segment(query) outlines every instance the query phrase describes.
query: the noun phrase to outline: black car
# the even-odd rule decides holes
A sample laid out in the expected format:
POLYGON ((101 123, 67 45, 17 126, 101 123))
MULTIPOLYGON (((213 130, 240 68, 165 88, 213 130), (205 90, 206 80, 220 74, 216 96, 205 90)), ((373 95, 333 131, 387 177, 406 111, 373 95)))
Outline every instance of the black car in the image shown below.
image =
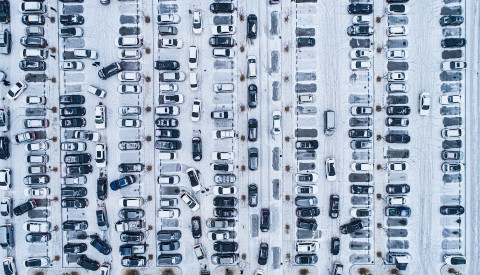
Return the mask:
MULTIPOLYGON (((199 178, 199 171, 192 168, 187 170, 187 174, 189 178, 192 189, 197 189, 196 187, 200 185, 199 178)), ((199 186, 198 188, 200 188, 199 186)))
POLYGON ((119 217, 122 219, 134 220, 138 220, 144 217, 145 215, 145 211, 141 209, 130 209, 124 208, 126 209, 121 209, 118 213, 119 217))
POLYGON ((337 195, 332 195, 330 196, 329 211, 329 216, 332 218, 338 218, 339 214, 339 196, 337 195))
POLYGON ((235 9, 234 5, 231 3, 214 3, 210 5, 210 11, 213 13, 233 13, 233 12, 235 9))
POLYGON ((107 178, 103 177, 101 177, 97 179, 97 199, 101 200, 105 200, 107 197, 107 178))
POLYGON ((23 36, 20 40, 20 44, 28 48, 43 48, 47 47, 48 44, 46 39, 42 37, 32 36, 23 36))
POLYGON ((372 13, 373 11, 373 5, 371 4, 350 4, 348 7, 348 13, 351 14, 363 14, 367 15, 372 13))
POLYGON ((64 253, 71 253, 76 254, 85 252, 87 249, 87 245, 84 243, 67 243, 64 247, 63 249, 64 253))
POLYGON ((298 219, 296 225, 297 223, 297 228, 309 230, 316 230, 318 226, 318 225, 315 219, 298 219))
POLYGON ((369 129, 350 129, 348 133, 349 137, 352 138, 371 138, 373 134, 373 132, 369 129))
POLYGON ((266 265, 268 260, 268 252, 269 248, 268 244, 264 243, 261 243, 260 246, 259 250, 258 263, 260 265, 266 265))
POLYGON ((200 161, 202 158, 202 141, 200 137, 193 137, 192 140, 192 156, 194 161, 200 161))
POLYGON ((91 160, 91 155, 87 153, 84 153, 80 154, 69 154, 64 156, 64 162, 67 164, 80 164, 89 163, 91 160))
POLYGON ((46 62, 42 61, 34 60, 21 60, 19 63, 19 68, 24 71, 45 71, 46 69, 46 62))
POLYGON ((156 140, 155 143, 155 149, 164 150, 180 150, 182 146, 182 145, 181 141, 177 140, 156 140))
POLYGON ((174 60, 162 60, 158 61, 155 61, 155 66, 154 64, 155 69, 160 70, 179 70, 180 66, 179 62, 174 60))
POLYGON ((248 140, 253 142, 256 141, 257 141, 257 134, 258 128, 257 130, 258 125, 258 121, 255 119, 249 119, 248 122, 248 140))
POLYGON ((66 168, 66 173, 70 175, 83 175, 92 173, 92 166, 90 165, 68 165, 66 168))
POLYGON ((213 212, 213 215, 216 217, 227 218, 236 217, 238 213, 236 209, 232 208, 215 208, 213 212))
POLYGON ((8 0, 0 0, 0 23, 4 23, 6 24, 10 22, 10 4, 8 0))
POLYGON ((248 87, 248 104, 249 108, 256 108, 257 106, 257 98, 258 90, 256 85, 254 84, 250 84, 248 87))
POLYGON ((67 26, 74 25, 80 25, 84 24, 84 18, 82 15, 78 14, 70 14, 66 15, 60 15, 60 23, 67 26))
POLYGON ((62 228, 65 231, 77 231, 86 230, 88 227, 88 222, 84 220, 68 220, 64 222, 63 221, 62 228))
POLYGON ((299 254, 295 256, 295 262, 296 264, 307 265, 311 265, 317 263, 318 259, 318 256, 315 254, 299 254))
POLYGON ((97 235, 91 235, 90 237, 91 239, 90 244, 101 253, 105 255, 109 255, 110 254, 112 250, 110 246, 105 241, 101 240, 99 236, 97 235))
POLYGON ((362 229, 363 227, 362 221, 359 219, 354 219, 348 223, 341 226, 340 225, 340 230, 342 234, 347 234, 355 232, 362 229))
POLYGON ((4 159, 2 160, 8 159, 10 155, 9 150, 9 145, 10 141, 8 137, 0 137, 0 159, 4 159))
POLYGON ((215 242, 213 247, 216 252, 228 252, 232 253, 237 251, 238 247, 238 244, 235 242, 215 242))
POLYGON ((49 233, 28 233, 25 237, 26 242, 31 243, 43 243, 49 241, 51 238, 51 234, 49 233))
POLYGON ((61 104, 68 105, 77 104, 81 104, 85 103, 85 97, 82 95, 61 95, 59 98, 59 103, 61 104))
POLYGON ((88 270, 92 271, 96 271, 99 269, 100 265, 100 263, 94 260, 90 259, 84 255, 83 255, 78 258, 77 259, 76 261, 78 265, 88 270))
POLYGON ((398 118, 388 117, 390 118, 386 118, 385 122, 386 126, 398 126, 405 127, 409 125, 409 119, 407 118, 398 118))
POLYGON ((191 220, 192 232, 192 236, 197 239, 201 237, 202 235, 201 225, 201 221, 200 217, 196 216, 193 216, 191 220))
POLYGON ((158 245, 159 251, 165 252, 166 251, 174 251, 179 249, 180 247, 180 242, 176 241, 169 241, 167 242, 160 242, 158 245))
POLYGON ((250 207, 256 207, 258 203, 258 188, 256 184, 249 184, 248 189, 248 203, 250 207))
POLYGON ((117 74, 122 71, 122 68, 119 62, 114 62, 98 71, 98 76, 102 79, 107 79, 117 74))
POLYGON ((180 239, 182 235, 180 230, 162 230, 157 232, 157 241, 163 241, 174 240, 178 240, 180 239))
POLYGON ((83 107, 62 107, 64 108, 60 108, 60 115, 63 116, 69 117, 70 116, 84 116, 86 113, 86 109, 83 107))
POLYGON ((233 47, 235 44, 235 40, 230 36, 214 36, 209 39, 209 44, 213 47, 233 47))
POLYGON ((463 207, 459 205, 454 205, 456 206, 442 206, 440 209, 440 213, 443 215, 462 215, 464 212, 464 207, 463 207))
POLYGON ((123 163, 118 166, 118 171, 121 173, 126 173, 139 172, 143 171, 144 165, 140 163, 123 163))
POLYGON ((156 126, 159 127, 177 127, 178 125, 178 120, 174 118, 157 118, 155 121, 156 126))
POLYGON ((391 143, 409 143, 410 141, 410 136, 407 134, 387 134, 385 138, 386 142, 391 143))
POLYGON ((461 25, 464 21, 464 17, 460 15, 451 15, 447 16, 442 16, 440 19, 440 25, 443 26, 457 26, 461 25))
POLYGON ((69 197, 85 197, 87 194, 87 188, 83 187, 65 187, 61 189, 61 192, 62 196, 69 197))
POLYGON ((305 141, 297 141, 295 144, 296 149, 308 150, 317 149, 319 145, 317 140, 307 140, 305 141))
POLYGON ((446 38, 441 41, 441 46, 444 48, 460 47, 464 47, 466 44, 466 39, 464 38, 446 38))
POLYGON ((237 198, 233 197, 228 197, 218 196, 214 198, 213 201, 214 206, 221 207, 235 207, 237 204, 237 198))
POLYGON ((37 205, 36 201, 32 199, 24 203, 17 206, 13 209, 13 214, 14 212, 15 216, 19 216, 37 207, 37 205))
POLYGON ((144 240, 144 236, 145 237, 143 232, 122 232, 120 236, 120 240, 123 242, 141 242, 144 240))
POLYGON ((311 47, 315 46, 315 39, 311 37, 300 37, 298 38, 297 39, 297 46, 298 48, 303 47, 311 47))
POLYGON ((26 25, 44 25, 45 23, 45 17, 41 14, 36 14, 32 15, 23 15, 22 18, 22 23, 24 23, 26 25))
POLYGON ((409 115, 411 111, 410 107, 408 106, 388 106, 386 109, 387 116, 388 115, 409 115))
POLYGON ((86 124, 86 120, 83 118, 63 118, 65 119, 61 119, 61 127, 67 128, 80 127, 84 127, 86 124))
POLYGON ((84 208, 88 206, 88 200, 84 198, 70 198, 68 199, 63 199, 61 204, 63 208, 74 208, 78 209, 80 208, 84 208))
POLYGON ((249 14, 247 18, 247 36, 248 38, 255 39, 257 36, 257 16, 253 14, 249 14))
POLYGON ((332 237, 331 242, 331 252, 333 255, 337 255, 339 254, 340 246, 340 239, 336 237, 332 237))
POLYGON ((389 194, 405 194, 410 192, 410 186, 407 184, 388 184, 386 187, 386 192, 389 194))
POLYGON ((270 210, 268 209, 261 209, 260 222, 260 228, 262 232, 268 232, 268 231, 270 227, 270 210))
POLYGON ((315 207, 311 207, 309 208, 297 208, 296 213, 297 217, 308 218, 313 218, 321 214, 319 208, 315 207))

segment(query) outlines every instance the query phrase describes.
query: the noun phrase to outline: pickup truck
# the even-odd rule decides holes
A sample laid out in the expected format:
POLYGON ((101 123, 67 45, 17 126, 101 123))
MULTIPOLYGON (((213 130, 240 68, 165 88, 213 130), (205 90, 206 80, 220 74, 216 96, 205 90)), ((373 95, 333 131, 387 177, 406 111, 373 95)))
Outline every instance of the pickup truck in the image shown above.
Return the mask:
POLYGON ((116 223, 115 224, 115 230, 118 232, 131 231, 140 230, 144 228, 145 228, 145 221, 143 220, 122 220, 124 221, 119 221, 116 223))
POLYGON ((129 256, 137 254, 141 254, 145 253, 146 249, 146 245, 144 244, 128 244, 124 245, 121 245, 119 250, 121 255, 124 256, 129 256))

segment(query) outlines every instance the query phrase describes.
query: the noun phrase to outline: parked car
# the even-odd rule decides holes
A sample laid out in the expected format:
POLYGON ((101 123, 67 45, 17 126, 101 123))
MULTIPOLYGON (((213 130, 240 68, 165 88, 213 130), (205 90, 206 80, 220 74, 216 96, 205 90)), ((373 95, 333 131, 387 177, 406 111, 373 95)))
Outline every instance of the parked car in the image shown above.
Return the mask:
POLYGON ((362 229, 363 227, 362 221, 359 219, 354 219, 348 223, 341 226, 340 225, 340 230, 342 234, 346 234, 353 233, 357 231, 362 229))

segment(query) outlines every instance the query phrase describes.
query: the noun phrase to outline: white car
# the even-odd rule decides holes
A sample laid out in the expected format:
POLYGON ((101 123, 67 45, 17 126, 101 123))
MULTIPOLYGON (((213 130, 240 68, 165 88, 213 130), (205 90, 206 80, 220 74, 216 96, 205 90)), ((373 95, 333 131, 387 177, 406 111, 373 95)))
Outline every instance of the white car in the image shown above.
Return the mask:
POLYGON ((390 81, 407 81, 408 79, 408 74, 405 72, 389 72, 387 75, 387 80, 390 81))
POLYGON ((441 103, 439 104, 445 105, 459 103, 461 102, 461 96, 459 95, 444 95, 446 96, 441 96, 439 102, 441 103))
POLYGON ((214 85, 213 83, 213 88, 214 92, 219 93, 226 93, 233 92, 234 90, 234 84, 232 83, 215 83, 214 85))
POLYGON ((211 114, 211 118, 214 119, 233 119, 234 113, 231 111, 212 111, 211 114))
POLYGON ((442 71, 455 70, 465 70, 467 65, 466 62, 460 61, 444 61, 443 63, 442 61, 441 67, 442 71))
POLYGON ((106 95, 106 91, 102 89, 97 88, 93 86, 89 85, 87 88, 87 90, 88 92, 97 96, 101 98, 104 98, 106 95))
POLYGON ((408 57, 408 52, 405 50, 391 50, 387 52, 387 59, 404 59, 408 57))
POLYGON ((237 190, 237 187, 233 186, 214 186, 213 189, 213 193, 216 195, 231 195, 236 194, 237 190))
POLYGON ((201 109, 201 100, 197 99, 195 99, 193 103, 192 109, 191 120, 195 122, 199 120, 200 119, 201 109))
POLYGON ((177 92, 178 90, 178 85, 174 83, 171 83, 167 84, 160 84, 159 86, 160 92, 177 92))
POLYGON ((11 170, 9 169, 3 169, 1 170, 0 171, 0 190, 10 190, 11 186, 11 170))
POLYGON ((296 182, 301 183, 313 183, 318 181, 318 175, 315 173, 306 173, 308 174, 297 173, 295 176, 296 182))
POLYGON ((138 72, 120 72, 118 75, 118 80, 125 82, 136 82, 140 81, 141 77, 140 73, 138 72))
POLYGON ((462 130, 460 129, 442 129, 441 134, 442 137, 446 139, 447 138, 457 138, 462 136, 462 130))
POLYGON ((142 46, 143 42, 143 40, 142 38, 126 36, 121 36, 123 37, 119 37, 115 42, 116 42, 116 46, 120 48, 134 48, 142 46))
POLYGON ((27 96, 26 99, 26 103, 29 104, 38 104, 45 105, 46 101, 46 100, 45 96, 27 96))
POLYGON ((297 242, 296 245, 296 251, 302 253, 311 253, 315 252, 317 247, 315 242, 297 242))
POLYGON ((190 46, 189 49, 189 66, 190 70, 196 69, 198 65, 198 48, 195 46, 190 46))
POLYGON ((160 152, 159 155, 159 160, 176 160, 177 158, 177 154, 174 152, 160 152))
POLYGON ((179 15, 175 14, 160 14, 158 15, 157 16, 157 23, 160 24, 177 24, 179 23, 181 19, 179 15))
POLYGON ((365 59, 372 58, 373 56, 373 52, 369 50, 365 50, 355 49, 350 51, 350 58, 353 59, 365 59))
POLYGON ((234 34, 236 30, 235 26, 231 25, 215 25, 217 26, 212 26, 212 35, 230 35, 234 34))
POLYGON ((171 209, 159 209, 157 214, 159 218, 178 218, 180 215, 180 211, 178 208, 175 208, 171 209))
POLYGON ((371 62, 369 61, 352 61, 351 64, 351 70, 366 70, 370 69, 371 66, 371 62))
POLYGON ((61 180, 61 184, 68 185, 81 185, 86 184, 87 180, 86 176, 82 175, 83 176, 67 177, 62 177, 61 180))
POLYGON ((25 158, 27 163, 34 163, 32 164, 38 163, 43 164, 48 162, 48 155, 44 154, 42 155, 27 155, 25 158))
POLYGON ((177 175, 160 175, 159 177, 158 175, 157 183, 160 184, 176 184, 180 182, 180 177, 177 175))
POLYGON ((326 179, 329 181, 334 181, 336 180, 336 176, 335 161, 333 158, 326 158, 325 163, 326 179))
POLYGON ((298 98, 298 103, 301 104, 310 103, 314 103, 316 99, 315 95, 311 94, 307 94, 303 95, 299 95, 298 98))
POLYGON ((387 165, 387 170, 390 171, 404 171, 408 169, 408 163, 404 162, 388 162, 387 165))
POLYGON ((163 82, 182 82, 185 80, 186 76, 184 72, 162 72, 164 73, 160 73, 159 78, 160 81, 163 82))
POLYGON ((306 185, 304 186, 297 186, 295 190, 296 194, 299 195, 305 195, 309 194, 313 195, 318 193, 318 187, 313 185, 306 185))
POLYGON ((23 81, 19 81, 11 87, 7 93, 7 97, 11 100, 14 100, 18 98, 22 92, 26 89, 28 85, 23 81))
POLYGON ((24 230, 28 232, 41 233, 45 233, 49 232, 50 228, 50 222, 31 221, 28 221, 23 224, 23 226, 24 230))
POLYGON ((372 171, 373 169, 373 164, 365 163, 352 163, 351 168, 354 172, 363 172, 372 171))
POLYGON ((185 192, 179 197, 187 204, 187 206, 193 211, 195 211, 199 210, 200 206, 197 200, 190 195, 189 193, 185 192))
POLYGON ((119 201, 119 206, 122 207, 141 207, 144 203, 144 199, 140 197, 135 197, 137 198, 121 198, 119 201))
POLYGON ((176 116, 180 114, 180 108, 177 106, 159 106, 155 108, 155 111, 156 115, 167 115, 176 116))
POLYGON ((84 63, 80 61, 64 61, 61 66, 61 69, 67 71, 80 71, 84 69, 84 63))
POLYGON ((105 106, 103 105, 97 105, 99 106, 95 106, 95 128, 98 129, 105 129, 106 127, 106 115, 105 106))
POLYGON ((256 59, 256 57, 254 56, 248 56, 247 61, 247 77, 250 78, 256 78, 257 76, 256 59))
POLYGON ((25 129, 38 128, 44 128, 48 127, 49 123, 48 119, 25 119, 24 122, 24 127, 25 129))
POLYGON ((140 85, 130 84, 121 84, 117 86, 117 92, 123 94, 139 94, 142 92, 142 88, 140 85))
POLYGON ((233 160, 234 158, 234 152, 212 152, 212 159, 215 160, 233 160))
POLYGON ((118 113, 121 115, 140 115, 141 113, 141 108, 138 106, 123 106, 118 108, 118 113))
POLYGON ((209 231, 207 235, 210 240, 226 240, 232 238, 234 238, 234 235, 233 237, 231 233, 230 235, 230 231, 209 231))
POLYGON ((273 134, 280 134, 281 130, 281 112, 279 111, 274 111, 273 114, 273 130, 272 128, 273 134))
POLYGON ((202 25, 202 21, 201 12, 199 11, 194 11, 193 14, 193 23, 192 25, 193 33, 198 35, 202 33, 203 29, 202 25))
POLYGON ((135 119, 118 119, 117 121, 117 125, 118 127, 127 128, 137 128, 141 127, 141 120, 135 119))
POLYGON ((350 215, 356 218, 362 218, 369 217, 373 215, 373 211, 367 208, 352 208, 350 213, 352 214, 350 215))
POLYGON ((142 54, 141 55, 141 51, 138 49, 119 49, 118 52, 118 58, 124 60, 131 60, 140 59, 142 54))
POLYGON ((28 151, 33 151, 46 150, 50 147, 49 146, 47 142, 41 142, 37 143, 30 143, 25 145, 25 150, 28 151))
POLYGON ((24 195, 28 197, 28 196, 37 197, 46 196, 50 194, 50 189, 47 187, 43 187, 41 188, 25 188, 24 191, 24 195))
POLYGON ((408 204, 408 198, 404 196, 389 196, 388 195, 387 200, 388 205, 395 206, 402 206, 408 204))
POLYGON ((178 49, 182 48, 183 44, 182 40, 178 39, 169 39, 163 38, 158 40, 158 47, 163 48, 169 48, 178 49))
POLYGON ((409 31, 408 27, 406 26, 391 26, 387 27, 387 35, 391 37, 396 36, 404 36, 408 35, 409 31))
POLYGON ((357 15, 352 18, 352 23, 355 24, 369 24, 371 21, 370 16, 366 15, 357 15))
POLYGON ((106 145, 103 143, 98 143, 95 148, 96 152, 95 157, 96 166, 100 168, 106 167, 107 162, 106 153, 106 145))
POLYGON ((400 92, 404 93, 407 92, 409 87, 408 84, 402 83, 388 83, 387 86, 387 92, 400 92))
POLYGON ((233 49, 229 48, 215 48, 217 49, 213 49, 213 56, 216 57, 220 57, 233 58, 235 55, 235 53, 233 49))
POLYGON ((198 74, 195 72, 190 72, 189 77, 190 87, 192 91, 194 91, 198 90, 198 74))
POLYGON ((23 49, 21 57, 24 59, 46 59, 48 56, 48 50, 38 49, 23 49))
POLYGON ((429 114, 431 103, 431 98, 429 93, 424 93, 426 92, 422 93, 421 93, 419 97, 419 114, 422 116, 426 116, 429 114))
POLYGON ((75 58, 88 58, 94 60, 98 58, 98 52, 93 50, 83 49, 75 49, 73 52, 75 58))
POLYGON ((235 137, 235 131, 233 130, 215 130, 217 131, 213 131, 213 138, 216 139, 220 139, 231 138, 235 137))

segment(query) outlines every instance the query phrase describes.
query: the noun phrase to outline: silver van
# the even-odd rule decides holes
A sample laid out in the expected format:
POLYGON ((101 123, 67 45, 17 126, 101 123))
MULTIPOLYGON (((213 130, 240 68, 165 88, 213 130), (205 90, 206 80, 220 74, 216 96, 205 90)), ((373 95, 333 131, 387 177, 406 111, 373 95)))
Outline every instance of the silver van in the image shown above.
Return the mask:
POLYGON ((331 110, 328 110, 324 112, 324 131, 325 135, 331 135, 334 133, 335 129, 335 112, 331 110))

